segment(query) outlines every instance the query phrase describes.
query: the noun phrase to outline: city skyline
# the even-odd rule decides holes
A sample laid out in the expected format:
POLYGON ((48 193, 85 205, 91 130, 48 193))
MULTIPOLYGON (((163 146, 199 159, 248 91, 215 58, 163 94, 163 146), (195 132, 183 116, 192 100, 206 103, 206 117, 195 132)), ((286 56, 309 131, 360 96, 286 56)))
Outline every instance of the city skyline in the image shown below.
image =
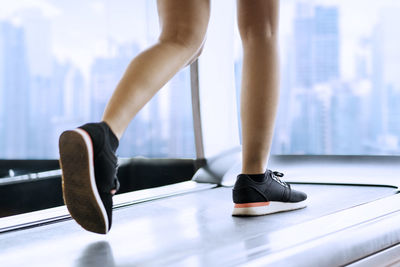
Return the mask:
MULTIPOLYGON (((381 8, 375 22, 362 26, 363 30, 350 38, 343 24, 348 7, 335 1, 322 2, 282 1, 281 13, 292 14, 283 18, 280 44, 281 50, 281 97, 272 151, 278 154, 400 154, 400 115, 394 100, 400 96, 400 79, 395 66, 400 55, 396 48, 400 45, 398 30, 390 26, 398 19, 394 9, 381 8)), ((60 11, 71 12, 71 7, 61 1, 46 6, 47 1, 37 1, 45 7, 31 6, 15 11, 19 16, 14 15, 6 19, 5 11, 0 11, 0 158, 57 158, 57 136, 64 130, 86 122, 99 120, 106 103, 122 74, 132 58, 156 39, 158 31, 155 2, 134 1, 141 4, 139 15, 132 20, 141 26, 135 34, 130 33, 123 37, 123 17, 128 21, 127 12, 121 10, 134 4, 128 1, 121 2, 120 6, 93 0, 85 3, 106 27, 96 33, 101 41, 95 46, 91 55, 85 55, 82 65, 75 58, 80 56, 83 50, 76 49, 76 40, 83 36, 87 25, 75 36, 66 36, 75 44, 62 56, 54 48, 54 41, 61 33, 53 30, 62 20, 54 22, 60 11), (117 13, 121 15, 120 21, 115 24, 110 22, 117 13), (109 34, 114 28, 119 29, 112 39, 109 34), (10 117, 9 110, 16 110, 10 117)), ((123 139, 118 153, 122 156, 140 155, 155 157, 195 157, 194 137, 191 112, 190 81, 189 70, 185 69, 178 74, 139 114, 130 125, 123 139)), ((240 82, 241 54, 237 52, 235 56, 235 78, 238 91, 240 82)))

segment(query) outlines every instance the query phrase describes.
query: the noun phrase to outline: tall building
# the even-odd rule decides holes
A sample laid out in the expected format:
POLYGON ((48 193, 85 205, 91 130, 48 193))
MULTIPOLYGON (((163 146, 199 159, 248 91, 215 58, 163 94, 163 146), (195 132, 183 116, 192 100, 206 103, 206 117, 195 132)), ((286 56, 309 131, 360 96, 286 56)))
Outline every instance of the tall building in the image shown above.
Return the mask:
POLYGON ((356 94, 354 91, 358 89, 359 84, 353 83, 338 83, 334 89, 334 93, 332 96, 331 103, 332 107, 329 114, 331 121, 332 128, 331 130, 332 146, 331 148, 332 154, 351 154, 353 155, 366 153, 363 149, 364 143, 366 141, 365 134, 365 122, 364 118, 365 114, 364 97, 356 94))
POLYGON ((294 29, 293 36, 294 57, 295 70, 295 86, 297 87, 310 88, 313 84, 313 50, 314 20, 314 10, 312 4, 301 3, 296 4, 296 11, 293 28, 294 29))
POLYGON ((370 118, 370 137, 376 145, 375 149, 383 153, 400 153, 400 113, 398 109, 397 99, 400 97, 400 76, 398 70, 398 63, 400 59, 400 52, 398 48, 400 45, 400 28, 392 26, 400 24, 400 18, 398 14, 400 9, 382 9, 380 12, 379 20, 373 33, 372 42, 372 80, 373 88, 370 106, 374 108, 370 118))
POLYGON ((339 36, 338 13, 338 7, 327 7, 315 6, 314 23, 314 27, 312 44, 313 54, 312 70, 313 74, 313 83, 329 82, 333 81, 339 77, 339 36))
POLYGON ((27 154, 24 158, 45 158, 49 157, 49 152, 53 149, 47 145, 55 143, 51 138, 52 124, 51 126, 52 108, 51 103, 57 102, 57 99, 53 99, 49 93, 52 89, 51 84, 51 78, 40 76, 32 76, 30 83, 29 115, 29 119, 25 122, 25 126, 29 132, 27 154))
POLYGON ((38 8, 27 8, 18 12, 24 29, 25 35, 27 55, 27 60, 30 72, 32 76, 36 76, 47 77, 51 76, 53 61, 52 48, 51 20, 44 17, 43 12, 38 8))
POLYGON ((181 71, 171 80, 170 85, 169 99, 168 100, 170 107, 169 106, 168 122, 169 126, 168 141, 168 150, 169 156, 193 157, 196 154, 195 149, 195 144, 193 123, 192 108, 190 82, 190 72, 188 67, 187 69, 181 71))
POLYGON ((330 7, 316 6, 306 3, 298 3, 296 7, 296 14, 294 20, 294 41, 293 45, 295 48, 295 74, 296 86, 309 88, 316 83, 327 82, 337 79, 339 76, 339 28, 338 22, 339 16, 337 7, 330 7))
POLYGON ((339 16, 337 7, 315 6, 312 4, 301 2, 296 5, 295 16, 293 23, 294 33, 293 32, 294 62, 293 75, 294 79, 293 88, 293 96, 295 96, 295 105, 298 111, 292 121, 291 146, 291 153, 298 153, 321 154, 330 153, 332 141, 332 136, 330 128, 331 121, 331 99, 318 95, 318 88, 327 88, 321 92, 331 92, 333 83, 337 81, 339 77, 339 16))
POLYGON ((293 85, 294 81, 292 67, 293 69, 293 55, 294 47, 291 45, 293 38, 292 36, 286 36, 285 42, 280 46, 284 53, 281 57, 281 62, 280 64, 281 68, 280 93, 279 102, 273 140, 271 150, 272 153, 277 154, 282 154, 293 153, 291 150, 291 133, 293 129, 293 120, 298 114, 296 107, 292 104, 295 100, 293 94, 293 85))
POLYGON ((26 125, 29 109, 30 87, 30 77, 27 58, 25 32, 22 27, 17 27, 7 22, 0 22, 0 97, 0 157, 5 158, 23 158, 26 156, 28 131, 26 125))

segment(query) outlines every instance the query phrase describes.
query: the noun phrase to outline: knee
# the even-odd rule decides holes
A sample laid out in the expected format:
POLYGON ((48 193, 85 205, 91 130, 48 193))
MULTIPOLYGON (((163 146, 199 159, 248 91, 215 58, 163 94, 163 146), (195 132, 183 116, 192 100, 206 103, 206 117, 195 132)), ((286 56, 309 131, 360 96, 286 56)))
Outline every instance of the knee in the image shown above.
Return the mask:
POLYGON ((169 43, 178 46, 181 50, 187 52, 191 57, 195 57, 197 58, 200 54, 202 50, 203 45, 205 36, 205 31, 198 27, 193 27, 185 25, 186 26, 177 27, 167 30, 163 30, 159 38, 159 42, 169 43))
POLYGON ((262 42, 262 43, 269 42, 269 43, 277 41, 278 31, 277 26, 270 21, 265 21, 262 23, 250 23, 246 21, 240 21, 238 26, 240 34, 243 44, 259 43, 262 42))
POLYGON ((203 42, 198 49, 192 56, 189 60, 187 64, 185 65, 187 66, 192 64, 201 54, 203 50, 204 44, 204 39, 203 42))

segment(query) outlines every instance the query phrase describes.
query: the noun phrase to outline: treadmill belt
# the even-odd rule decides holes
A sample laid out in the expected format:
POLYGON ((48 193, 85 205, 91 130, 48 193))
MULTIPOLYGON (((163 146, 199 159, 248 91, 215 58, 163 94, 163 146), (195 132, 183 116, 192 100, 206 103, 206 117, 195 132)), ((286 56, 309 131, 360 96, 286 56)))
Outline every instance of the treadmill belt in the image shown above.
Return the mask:
POLYGON ((247 257, 257 258, 257 255, 248 255, 242 252, 269 242, 268 234, 291 226, 382 198, 393 195, 395 190, 389 187, 298 184, 292 184, 293 188, 306 192, 309 200, 307 208, 299 210, 257 217, 231 217, 232 207, 231 188, 222 187, 150 201, 114 210, 112 230, 106 236, 89 233, 80 228, 74 221, 66 221, 24 230, 0 234, 0 266, 130 266, 143 265, 154 266, 177 265, 181 266, 232 265, 245 262, 247 257))

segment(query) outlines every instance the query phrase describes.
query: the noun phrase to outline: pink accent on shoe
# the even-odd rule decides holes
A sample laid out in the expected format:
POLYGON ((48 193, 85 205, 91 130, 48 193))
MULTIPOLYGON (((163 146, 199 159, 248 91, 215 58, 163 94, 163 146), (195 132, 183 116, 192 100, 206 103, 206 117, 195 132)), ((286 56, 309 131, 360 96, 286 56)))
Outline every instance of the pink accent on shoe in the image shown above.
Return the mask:
POLYGON ((234 208, 239 208, 254 207, 267 206, 271 203, 269 202, 255 202, 253 203, 249 203, 235 204, 234 208))

